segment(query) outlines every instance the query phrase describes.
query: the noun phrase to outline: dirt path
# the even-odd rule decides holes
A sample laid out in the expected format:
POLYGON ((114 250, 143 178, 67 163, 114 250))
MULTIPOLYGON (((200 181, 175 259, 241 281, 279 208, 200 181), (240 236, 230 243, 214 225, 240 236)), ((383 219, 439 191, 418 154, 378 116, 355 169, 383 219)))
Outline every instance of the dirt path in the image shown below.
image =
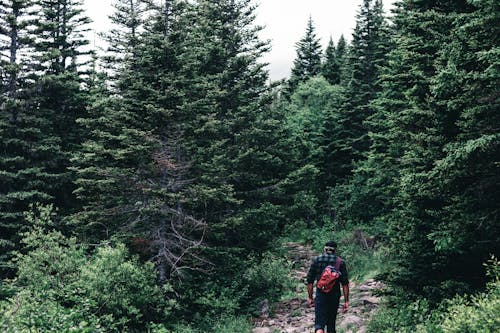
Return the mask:
MULTIPOLYGON (((294 278, 298 281, 295 298, 280 303, 275 306, 275 310, 270 316, 267 311, 264 307, 262 316, 254 320, 255 326, 253 333, 312 333, 314 320, 314 308, 310 308, 307 303, 307 293, 305 281, 311 258, 318 254, 307 247, 294 243, 288 243, 290 259, 294 265, 294 278)), ((350 308, 348 312, 344 314, 340 308, 337 323, 337 333, 364 333, 366 330, 366 325, 371 315, 380 302, 380 298, 375 295, 375 291, 383 287, 382 283, 372 280, 367 280, 358 285, 352 282, 350 285, 350 308)), ((343 296, 341 299, 341 307, 343 303, 343 296)))

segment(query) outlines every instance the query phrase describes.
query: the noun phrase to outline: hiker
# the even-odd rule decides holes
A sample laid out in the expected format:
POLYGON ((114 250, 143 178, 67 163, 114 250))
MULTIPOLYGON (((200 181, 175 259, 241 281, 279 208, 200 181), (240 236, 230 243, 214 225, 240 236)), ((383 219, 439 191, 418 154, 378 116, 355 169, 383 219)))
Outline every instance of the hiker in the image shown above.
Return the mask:
POLYGON ((315 333, 325 333, 325 325, 328 333, 336 333, 335 324, 341 294, 340 289, 340 284, 342 284, 344 297, 343 311, 347 311, 349 302, 349 286, 348 275, 345 263, 336 253, 337 245, 334 241, 328 241, 324 247, 324 253, 314 258, 307 275, 308 304, 315 307, 315 333), (313 285, 316 280, 316 290, 315 299, 313 296, 313 285), (325 287, 325 281, 331 286, 325 287))

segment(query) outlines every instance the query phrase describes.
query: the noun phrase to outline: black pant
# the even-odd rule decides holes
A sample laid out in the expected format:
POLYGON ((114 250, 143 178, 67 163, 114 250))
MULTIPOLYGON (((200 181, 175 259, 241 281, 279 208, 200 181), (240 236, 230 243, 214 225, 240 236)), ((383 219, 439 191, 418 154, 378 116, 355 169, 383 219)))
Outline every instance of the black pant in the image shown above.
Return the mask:
POLYGON ((325 325, 327 328, 327 333, 336 333, 335 325, 340 298, 340 294, 334 291, 327 294, 320 291, 316 289, 315 308, 315 332, 320 329, 325 329, 325 325))

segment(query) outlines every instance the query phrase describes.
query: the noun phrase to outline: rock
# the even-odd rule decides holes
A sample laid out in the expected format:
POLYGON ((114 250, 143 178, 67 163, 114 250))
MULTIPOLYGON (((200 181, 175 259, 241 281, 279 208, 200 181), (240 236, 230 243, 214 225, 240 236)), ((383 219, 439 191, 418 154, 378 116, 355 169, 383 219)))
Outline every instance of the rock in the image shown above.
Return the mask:
POLYGON ((262 317, 266 318, 269 317, 269 301, 266 299, 262 301, 258 304, 259 313, 260 313, 262 317))
POLYGON ((376 297, 372 296, 366 296, 368 297, 363 297, 359 299, 359 302, 364 305, 377 305, 380 303, 380 299, 376 297))
POLYGON ((362 326, 358 328, 356 332, 357 333, 366 333, 367 328, 365 327, 367 326, 362 326))
POLYGON ((270 328, 264 327, 257 327, 252 330, 252 333, 272 333, 272 330, 270 328))
POLYGON ((351 315, 348 315, 342 319, 339 325, 344 330, 352 326, 359 326, 363 323, 363 319, 362 318, 355 315, 349 314, 351 315))

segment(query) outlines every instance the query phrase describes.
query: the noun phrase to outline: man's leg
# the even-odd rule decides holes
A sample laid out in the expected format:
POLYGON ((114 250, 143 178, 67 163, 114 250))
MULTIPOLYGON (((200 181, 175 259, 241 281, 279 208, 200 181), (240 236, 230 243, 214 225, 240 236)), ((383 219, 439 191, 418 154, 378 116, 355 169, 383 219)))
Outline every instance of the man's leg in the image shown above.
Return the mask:
POLYGON ((316 292, 315 303, 315 323, 314 327, 315 329, 315 333, 324 333, 324 329, 328 319, 328 311, 326 295, 318 291, 316 292))
POLYGON ((336 333, 336 319, 339 305, 340 301, 340 297, 335 295, 329 295, 331 296, 328 301, 328 309, 327 330, 328 333, 336 333))

